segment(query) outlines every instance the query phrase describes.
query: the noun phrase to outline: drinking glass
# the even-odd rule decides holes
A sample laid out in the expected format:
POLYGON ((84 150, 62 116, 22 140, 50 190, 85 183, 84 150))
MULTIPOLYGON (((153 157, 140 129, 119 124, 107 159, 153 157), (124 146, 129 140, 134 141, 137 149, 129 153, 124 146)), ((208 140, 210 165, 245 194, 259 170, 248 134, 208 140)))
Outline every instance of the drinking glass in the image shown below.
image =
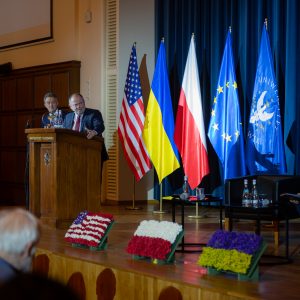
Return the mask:
POLYGON ((205 197, 204 188, 196 188, 196 194, 197 200, 204 200, 205 197))

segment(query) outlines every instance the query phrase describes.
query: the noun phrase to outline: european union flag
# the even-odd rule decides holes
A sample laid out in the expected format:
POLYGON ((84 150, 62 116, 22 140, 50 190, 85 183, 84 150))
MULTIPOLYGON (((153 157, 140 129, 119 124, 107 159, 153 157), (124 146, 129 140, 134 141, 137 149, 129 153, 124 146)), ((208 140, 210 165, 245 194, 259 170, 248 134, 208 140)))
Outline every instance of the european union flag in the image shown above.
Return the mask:
POLYGON ((282 174, 286 173, 286 168, 285 155, 282 134, 280 110, 279 104, 278 89, 274 71, 270 45, 268 34, 265 26, 263 26, 260 49, 253 94, 249 122, 247 139, 247 164, 250 174, 282 174))
POLYGON ((244 151, 244 143, 238 96, 232 49, 231 35, 229 30, 227 37, 219 76, 217 91, 214 100, 208 132, 208 136, 223 166, 224 181, 227 179, 246 175, 244 151))

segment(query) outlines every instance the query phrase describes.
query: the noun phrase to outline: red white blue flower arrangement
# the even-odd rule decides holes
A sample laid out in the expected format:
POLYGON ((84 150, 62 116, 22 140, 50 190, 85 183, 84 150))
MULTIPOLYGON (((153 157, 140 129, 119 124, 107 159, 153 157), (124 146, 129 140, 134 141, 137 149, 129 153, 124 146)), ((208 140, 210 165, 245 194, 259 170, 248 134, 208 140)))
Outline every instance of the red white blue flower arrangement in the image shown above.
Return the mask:
POLYGON ((65 240, 71 243, 91 247, 97 247, 104 236, 109 226, 113 221, 113 216, 110 214, 97 213, 93 213, 86 211, 84 211, 79 213, 79 214, 67 231, 65 235, 65 240))
POLYGON ((172 222, 164 221, 161 222, 153 220, 143 220, 139 225, 133 236, 129 242, 127 248, 127 252, 133 255, 155 259, 165 260, 171 251, 172 244, 176 241, 177 236, 182 232, 182 226, 172 222))
POLYGON ((203 248, 203 251, 198 260, 198 264, 204 267, 211 267, 221 271, 229 271, 242 274, 246 274, 251 264, 252 258, 259 250, 263 241, 262 237, 255 234, 233 232, 218 230, 211 237, 206 247, 203 248))

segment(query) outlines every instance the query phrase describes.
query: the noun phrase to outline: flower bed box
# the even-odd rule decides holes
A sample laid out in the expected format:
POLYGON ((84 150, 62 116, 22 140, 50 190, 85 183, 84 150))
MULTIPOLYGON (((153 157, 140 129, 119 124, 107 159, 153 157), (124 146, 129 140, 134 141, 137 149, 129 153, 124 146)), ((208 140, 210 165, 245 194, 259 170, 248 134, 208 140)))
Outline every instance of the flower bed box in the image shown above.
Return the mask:
POLYGON ((130 240, 127 247, 127 252, 132 255, 133 259, 140 260, 147 260, 153 263, 158 264, 165 264, 170 263, 174 261, 174 254, 176 249, 181 241, 184 234, 182 226, 174 222, 150 220, 143 220, 140 224, 135 232, 133 236, 130 240))
POLYGON ((174 243, 172 244, 170 253, 169 253, 165 259, 159 259, 143 256, 135 255, 131 256, 136 260, 148 260, 154 264, 170 264, 174 262, 175 258, 175 251, 180 243, 184 235, 184 231, 181 231, 178 235, 174 243))
POLYGON ((72 243, 72 247, 80 248, 89 249, 93 251, 99 251, 107 249, 107 243, 109 231, 110 231, 114 223, 114 221, 112 221, 108 226, 105 232, 105 233, 101 239, 98 245, 99 246, 92 247, 94 246, 89 246, 82 244, 76 243, 72 243))
POLYGON ((230 232, 219 230, 213 234, 199 258, 198 264, 207 268, 208 274, 213 275, 221 273, 233 274, 237 275, 239 280, 258 280, 259 274, 258 262, 267 246, 262 237, 255 234, 232 232, 230 232))
POLYGON ((255 280, 255 281, 259 280, 259 266, 258 264, 261 257, 267 247, 267 243, 263 242, 260 248, 255 254, 252 258, 251 263, 248 270, 246 274, 239 273, 235 273, 230 271, 226 271, 218 270, 212 267, 208 267, 207 270, 209 275, 217 275, 223 273, 228 274, 237 275, 238 280, 247 281, 251 280, 255 280))
POLYGON ((99 251, 107 248, 107 238, 108 234, 114 223, 113 216, 110 214, 105 214, 100 212, 94 213, 86 211, 81 211, 67 231, 65 235, 65 240, 70 243, 71 243, 73 247, 81 248, 99 251))

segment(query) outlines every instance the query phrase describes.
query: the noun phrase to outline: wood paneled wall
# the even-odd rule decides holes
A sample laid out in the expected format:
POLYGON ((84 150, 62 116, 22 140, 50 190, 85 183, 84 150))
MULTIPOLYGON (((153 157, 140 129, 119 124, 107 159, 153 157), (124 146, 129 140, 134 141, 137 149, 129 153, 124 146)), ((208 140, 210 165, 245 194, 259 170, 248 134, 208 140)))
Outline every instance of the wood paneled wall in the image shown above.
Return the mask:
MULTIPOLYGON (((48 277, 68 285, 69 287, 73 287, 75 292, 79 291, 78 295, 80 299, 96 300, 99 299, 112 299, 116 300, 131 299, 141 299, 145 300, 164 299, 169 299, 176 300, 176 297, 170 297, 168 292, 165 293, 165 289, 172 287, 177 290, 179 294, 183 295, 183 299, 206 300, 232 300, 245 299, 245 296, 236 291, 234 293, 214 287, 211 281, 209 287, 200 284, 196 285, 167 279, 167 275, 163 278, 160 276, 152 276, 143 272, 143 267, 147 268, 148 262, 139 267, 139 271, 135 271, 105 266, 94 262, 82 259, 77 259, 71 256, 68 256, 68 252, 61 254, 43 249, 38 248, 36 254, 37 258, 41 255, 43 256, 40 262, 35 263, 35 270, 41 274, 48 275, 48 277), (108 277, 100 275, 108 269, 116 280, 114 290, 109 291, 114 294, 110 297, 105 298, 104 295, 108 295, 108 291, 100 291, 101 287, 111 286, 111 279, 107 283, 108 277), (80 278, 75 284, 69 284, 75 274, 80 278), (49 262, 49 265, 45 265, 45 261, 49 262), (106 280, 103 284, 102 280, 106 280), (82 294, 84 290, 86 294, 82 294)), ((249 299, 258 299, 255 297, 249 297, 249 299)), ((87 253, 82 253, 83 256, 87 253)))
POLYGON ((13 70, 7 74, 0 75, 0 186, 1 190, 0 199, 0 205, 25 205, 25 178, 26 156, 26 139, 24 131, 27 123, 32 127, 40 127, 40 123, 41 117, 45 110, 43 103, 43 97, 46 92, 51 91, 57 94, 59 99, 59 106, 64 109, 68 109, 68 97, 71 93, 80 91, 80 61, 69 61, 60 63, 37 66, 13 70))

